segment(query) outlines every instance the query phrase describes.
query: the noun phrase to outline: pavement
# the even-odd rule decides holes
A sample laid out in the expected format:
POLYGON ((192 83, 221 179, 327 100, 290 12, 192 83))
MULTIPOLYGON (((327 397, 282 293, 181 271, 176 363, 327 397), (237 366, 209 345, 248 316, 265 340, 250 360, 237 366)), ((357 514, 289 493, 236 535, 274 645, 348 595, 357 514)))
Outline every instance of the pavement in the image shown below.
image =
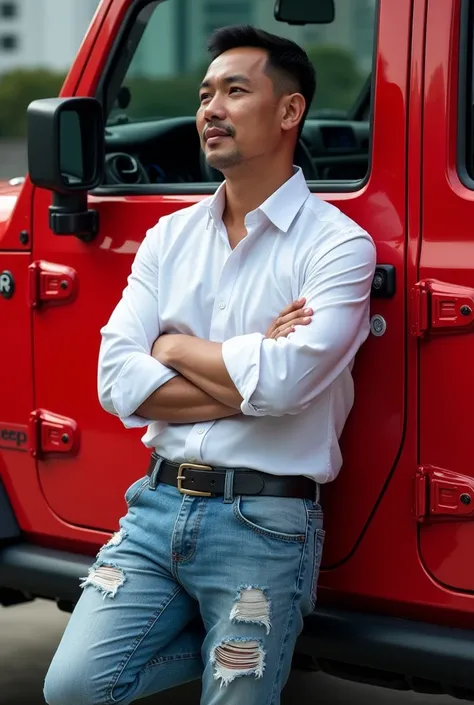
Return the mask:
MULTIPOLYGON (((0 705, 43 705, 42 687, 43 679, 69 616, 59 611, 54 603, 37 600, 24 605, 0 609, 0 705)), ((317 673, 304 673, 294 672, 284 690, 281 705, 458 705, 462 702, 446 696, 420 695, 410 692, 393 691, 347 682, 317 673)), ((200 688, 198 682, 138 701, 146 705, 199 705, 200 688)))

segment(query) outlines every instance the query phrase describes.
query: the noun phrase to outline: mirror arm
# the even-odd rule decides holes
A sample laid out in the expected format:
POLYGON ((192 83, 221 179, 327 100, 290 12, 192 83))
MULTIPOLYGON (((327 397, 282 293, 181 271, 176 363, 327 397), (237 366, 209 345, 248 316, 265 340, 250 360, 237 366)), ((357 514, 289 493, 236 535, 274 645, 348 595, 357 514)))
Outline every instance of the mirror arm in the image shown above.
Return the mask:
POLYGON ((85 242, 91 242, 96 236, 99 229, 99 216, 98 211, 92 209, 88 209, 87 196, 87 192, 77 192, 70 194, 61 194, 53 191, 52 204, 49 209, 49 226, 53 233, 57 235, 73 235, 85 242))

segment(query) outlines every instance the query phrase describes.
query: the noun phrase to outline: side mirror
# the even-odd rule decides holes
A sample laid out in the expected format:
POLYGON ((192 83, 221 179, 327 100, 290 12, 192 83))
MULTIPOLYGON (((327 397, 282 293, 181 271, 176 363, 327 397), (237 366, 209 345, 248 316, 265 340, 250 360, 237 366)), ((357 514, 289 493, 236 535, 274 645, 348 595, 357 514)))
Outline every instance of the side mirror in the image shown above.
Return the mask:
POLYGON ((95 98, 75 97, 73 98, 55 98, 36 100, 27 107, 28 170, 31 181, 37 186, 63 193, 92 190, 102 182, 104 163, 104 124, 101 105, 95 98))
POLYGON ((68 98, 52 98, 33 101, 27 108, 27 134, 28 172, 33 185, 53 191, 53 205, 50 209, 50 226, 55 234, 67 235, 72 234, 86 240, 95 236, 98 226, 97 212, 87 210, 87 192, 102 184, 104 169, 104 122, 101 104, 96 99, 88 97, 68 98))
POLYGON ((335 17, 335 9, 334 0, 276 0, 274 11, 275 20, 292 25, 319 24, 328 24, 333 22, 335 17))

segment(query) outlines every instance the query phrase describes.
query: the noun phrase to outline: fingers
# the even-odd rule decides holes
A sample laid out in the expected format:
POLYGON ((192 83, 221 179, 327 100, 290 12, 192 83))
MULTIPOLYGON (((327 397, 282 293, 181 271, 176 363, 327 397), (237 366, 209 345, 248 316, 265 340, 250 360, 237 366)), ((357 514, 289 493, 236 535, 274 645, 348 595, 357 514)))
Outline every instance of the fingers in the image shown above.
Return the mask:
POLYGON ((296 326, 301 325, 307 325, 311 321, 311 317, 309 315, 308 317, 300 318, 296 320, 288 322, 276 327, 270 334, 268 337, 275 339, 281 337, 286 337, 290 332, 294 332, 296 326))
POLYGON ((306 302, 306 298, 302 298, 298 300, 296 300, 291 303, 280 312, 279 317, 280 318, 292 312, 293 311, 303 308, 306 302))
POLYGON ((295 331, 295 326, 291 326, 281 327, 275 330, 275 332, 270 336, 268 337, 275 339, 277 339, 281 337, 286 337, 291 333, 295 331))
POLYGON ((266 333, 265 337, 270 338, 286 337, 292 330, 295 325, 306 325, 311 321, 311 317, 314 312, 312 308, 304 308, 306 301, 305 297, 294 301, 282 310, 277 318, 271 325, 266 333))
POLYGON ((309 323, 313 314, 313 309, 309 308, 300 308, 290 312, 285 315, 280 315, 275 322, 275 327, 279 327, 289 325, 287 324, 292 323, 300 325, 309 323))

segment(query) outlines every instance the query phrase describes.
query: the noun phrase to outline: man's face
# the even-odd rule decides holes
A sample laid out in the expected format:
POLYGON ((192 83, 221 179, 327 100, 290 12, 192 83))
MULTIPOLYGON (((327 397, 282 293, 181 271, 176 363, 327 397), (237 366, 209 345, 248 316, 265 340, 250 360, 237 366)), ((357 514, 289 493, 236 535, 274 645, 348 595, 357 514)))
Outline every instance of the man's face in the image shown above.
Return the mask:
POLYGON ((276 95, 271 78, 265 72, 268 58, 266 51, 256 48, 237 48, 223 53, 211 63, 200 88, 200 106, 197 113, 197 126, 204 152, 208 162, 212 167, 224 171, 242 163, 275 152, 281 139, 281 124, 283 115, 282 100, 276 95))

